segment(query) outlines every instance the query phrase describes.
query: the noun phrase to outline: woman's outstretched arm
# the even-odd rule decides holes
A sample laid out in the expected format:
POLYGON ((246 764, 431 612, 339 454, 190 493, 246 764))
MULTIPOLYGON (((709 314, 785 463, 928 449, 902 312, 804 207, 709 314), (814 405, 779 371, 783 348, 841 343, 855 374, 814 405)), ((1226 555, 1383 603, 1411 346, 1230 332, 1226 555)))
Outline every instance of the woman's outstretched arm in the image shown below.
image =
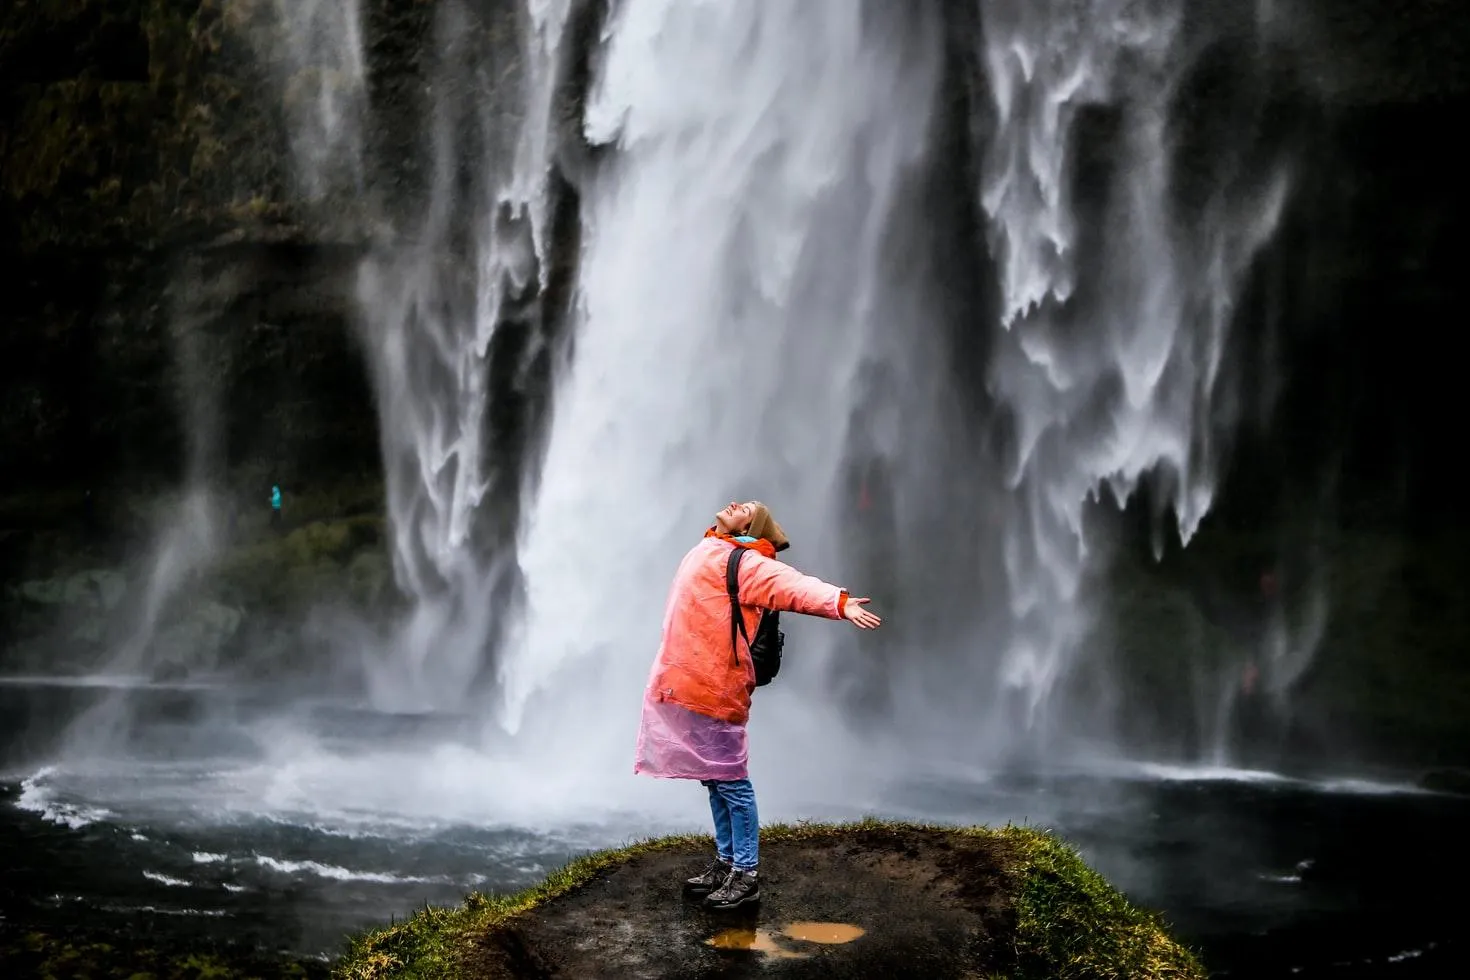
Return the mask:
POLYGON ((881 618, 863 608, 870 600, 866 598, 849 598, 846 590, 815 577, 800 572, 785 563, 767 558, 751 549, 742 559, 739 577, 739 596, 742 604, 833 619, 847 619, 860 628, 871 629, 881 624, 881 618))

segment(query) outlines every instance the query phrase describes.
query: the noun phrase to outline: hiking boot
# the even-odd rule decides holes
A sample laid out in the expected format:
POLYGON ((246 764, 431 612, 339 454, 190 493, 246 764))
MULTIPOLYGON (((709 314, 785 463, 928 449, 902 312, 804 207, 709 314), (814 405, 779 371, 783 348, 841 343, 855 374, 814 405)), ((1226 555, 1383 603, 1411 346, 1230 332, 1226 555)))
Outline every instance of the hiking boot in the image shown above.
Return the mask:
POLYGON ((721 886, 710 893, 705 899, 704 905, 711 910, 724 910, 733 909, 746 904, 760 902, 758 877, 755 871, 743 872, 732 869, 721 886))
POLYGON ((730 865, 716 858, 700 875, 686 879, 684 887, 686 893, 708 893, 720 887, 728 877, 732 869, 730 865))

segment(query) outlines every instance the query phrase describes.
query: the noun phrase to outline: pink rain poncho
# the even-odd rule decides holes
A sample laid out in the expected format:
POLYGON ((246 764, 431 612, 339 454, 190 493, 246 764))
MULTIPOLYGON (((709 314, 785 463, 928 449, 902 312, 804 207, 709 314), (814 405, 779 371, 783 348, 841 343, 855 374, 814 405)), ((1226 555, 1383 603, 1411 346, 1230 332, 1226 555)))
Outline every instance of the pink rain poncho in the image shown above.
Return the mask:
POLYGON ((733 547, 744 546, 752 550, 739 565, 739 594, 747 634, 754 636, 762 608, 835 618, 843 618, 847 592, 775 560, 773 547, 764 539, 734 539, 713 529, 683 557, 670 590, 659 648, 645 693, 634 771, 655 777, 709 780, 735 780, 747 778, 747 722, 755 672, 744 638, 732 649, 730 603, 725 583, 726 561, 733 547))
POLYGON ((748 751, 746 725, 726 722, 681 707, 670 702, 660 702, 645 695, 635 771, 657 777, 728 781, 748 778, 748 751))

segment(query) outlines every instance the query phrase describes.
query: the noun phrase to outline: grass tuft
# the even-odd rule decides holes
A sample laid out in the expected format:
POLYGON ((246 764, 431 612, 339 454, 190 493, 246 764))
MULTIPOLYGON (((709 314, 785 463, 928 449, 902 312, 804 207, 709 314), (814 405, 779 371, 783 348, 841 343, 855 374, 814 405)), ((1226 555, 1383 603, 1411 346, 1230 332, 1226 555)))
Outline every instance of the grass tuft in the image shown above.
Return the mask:
POLYGON ((1208 974, 1192 952, 1171 938, 1156 915, 1132 905, 1097 872, 1086 865, 1075 849, 1056 836, 1032 828, 1009 826, 990 832, 1011 845, 1018 859, 1009 871, 1017 883, 1016 980, 1084 980, 1107 980, 1129 978, 1144 980, 1203 980, 1208 974))

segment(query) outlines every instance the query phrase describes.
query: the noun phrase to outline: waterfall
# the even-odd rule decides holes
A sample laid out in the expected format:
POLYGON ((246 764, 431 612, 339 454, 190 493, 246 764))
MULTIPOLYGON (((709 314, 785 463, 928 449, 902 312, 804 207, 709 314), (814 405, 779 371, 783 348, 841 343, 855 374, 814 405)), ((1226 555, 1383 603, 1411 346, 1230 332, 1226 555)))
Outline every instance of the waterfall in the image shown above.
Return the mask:
MULTIPOLYGON (((983 0, 969 17, 941 5, 629 1, 611 6, 601 40, 569 37, 578 8, 567 1, 519 4, 509 42, 485 43, 470 22, 493 15, 448 2, 440 8, 423 105, 428 177, 411 221, 383 210, 359 278, 360 330, 378 398, 395 575, 413 605, 382 643, 363 651, 373 700, 390 708, 463 705, 490 671, 501 725, 514 734, 540 716, 540 731, 575 728, 593 740, 627 727, 587 720, 616 700, 630 719, 656 640, 667 580, 680 555, 725 500, 758 496, 770 503, 794 539, 792 562, 875 597, 890 626, 862 644, 833 627, 790 626, 799 655, 781 688, 829 697, 864 730, 940 734, 959 752, 1046 741, 1105 700, 1103 691, 1056 697, 1089 649, 1106 550, 1084 525, 1101 495, 1125 502, 1141 485, 1187 543, 1214 500, 1219 433, 1230 430, 1229 330, 1251 261, 1273 234, 1289 185, 1278 158, 1228 149, 1251 141, 1249 112, 1213 136, 1219 162, 1181 173, 1190 72, 1220 44, 1263 45, 1265 8, 1242 2, 1217 18, 1176 0, 983 0), (544 438, 512 458, 489 447, 496 338, 519 317, 545 353, 547 323, 538 303, 558 262, 550 211, 556 167, 566 165, 567 119, 581 129, 573 142, 608 149, 577 175, 580 213, 568 357, 557 363, 544 438), (587 43, 596 46, 590 91, 567 99, 566 76, 587 43), (971 116, 957 125, 948 108, 968 84, 971 116)), ((361 46, 355 3, 301 6, 304 42, 346 90, 302 101, 315 115, 293 122, 305 187, 360 176, 362 56, 319 45, 361 46)))
MULTIPOLYGON (((175 371, 178 412, 186 421, 182 487, 159 502, 152 516, 151 541, 139 561, 143 575, 120 608, 125 613, 107 627, 112 644, 95 670, 103 676, 150 677, 165 661, 170 650, 193 639, 179 612, 198 602, 190 586, 217 561, 222 550, 221 505, 217 483, 221 442, 220 405, 207 364, 205 327, 234 294, 239 285, 231 275, 204 277, 194 263, 186 263, 169 289, 169 330, 175 371)), ((137 708, 125 691, 113 688, 68 723, 64 752, 73 759, 109 755, 127 744, 128 731, 137 708)))
POLYGON ((500 671, 508 725, 515 727, 537 693, 588 689, 633 699, 654 643, 667 575, 712 508, 732 497, 763 497, 796 532, 792 560, 845 581, 843 528, 855 519, 843 472, 865 453, 887 478, 893 553, 877 557, 901 606, 891 620, 919 683, 841 638, 808 634, 802 646, 829 653, 835 677, 882 668, 893 703, 935 708, 934 728, 983 730, 991 748, 1052 736, 1068 725, 1052 697, 1091 639, 1092 609, 1083 584, 1104 566, 1104 549, 1084 532, 1084 513, 1106 488, 1120 502, 1150 479, 1186 543, 1212 503, 1227 335, 1245 272, 1274 229, 1287 192, 1286 170, 1273 162, 1217 178, 1187 214, 1177 192, 1178 95, 1198 56, 1222 31, 1175 1, 981 2, 977 86, 989 102, 974 121, 981 182, 974 188, 998 282, 995 319, 963 327, 988 334, 984 385, 1011 428, 1003 450, 989 450, 950 389, 961 382, 944 361, 936 276, 896 250, 922 247, 925 216, 895 205, 928 152, 939 73, 942 28, 922 5, 908 28, 894 32, 874 10, 647 2, 621 7, 585 123, 591 139, 618 141, 619 157, 591 192, 575 361, 560 384, 540 492, 525 522, 522 565, 529 596, 526 620, 500 671), (1084 217, 1073 193, 1081 112, 1105 111, 1115 127, 1099 210, 1084 217), (928 515, 967 506, 953 482, 970 482, 968 505, 985 515, 970 525, 928 515), (987 590, 974 566, 1000 558, 1004 588, 987 590), (913 622, 933 616, 951 620, 949 634, 913 622))
POLYGON ((125 640, 112 653, 102 672, 123 675, 147 672, 153 665, 153 648, 170 605, 188 596, 184 591, 192 579, 209 568, 221 551, 221 509, 216 482, 222 428, 217 394, 205 364, 202 334, 211 317, 227 304, 239 286, 230 275, 203 278, 196 267, 185 266, 170 291, 173 300, 170 323, 180 416, 187 420, 183 485, 177 498, 160 511, 136 613, 125 640))
MULTIPOLYGON (((564 2, 531 5, 522 22, 519 54, 520 77, 501 79, 506 92, 476 85, 466 94, 435 97, 432 118, 433 175, 427 208, 409 246, 397 243, 366 261, 358 283, 363 333, 378 396, 395 573, 414 608, 377 656, 370 675, 374 702, 391 707, 437 707, 460 703, 485 663, 504 570, 475 528, 498 503, 484 501, 494 467, 506 462, 486 457, 486 412, 496 394, 488 389, 491 344, 508 305, 546 287, 547 180, 553 136, 553 100, 568 9, 564 2), (481 136, 481 169, 468 192, 461 178, 467 130, 481 136)), ((440 90, 455 92, 459 74, 482 74, 488 66, 474 62, 475 52, 458 52, 465 14, 450 6, 440 21, 440 90)))
POLYGON ((278 73, 289 130, 293 179, 303 203, 329 225, 344 224, 370 243, 358 273, 356 326, 377 397, 394 573, 410 607, 375 640, 354 629, 350 656, 362 660, 372 702, 391 711, 454 708, 464 703, 484 665, 505 593, 505 567, 490 542, 500 503, 485 499, 507 462, 488 450, 488 413, 497 394, 490 390, 490 369, 497 330, 548 285, 549 170, 556 137, 555 99, 564 69, 560 42, 570 14, 569 0, 545 0, 499 10, 446 1, 435 9, 425 80, 419 98, 418 140, 426 159, 380 161, 395 172, 393 181, 371 181, 370 117, 362 16, 357 0, 280 3, 272 26, 260 31, 258 53, 278 73), (422 161, 428 176, 404 207, 385 188, 422 161))
POLYGON ((1222 360, 1243 275, 1276 226, 1286 194, 1286 171, 1273 165, 1211 185, 1202 205, 1187 214, 1178 203, 1178 112, 1173 105, 1200 49, 1217 39, 1215 24, 1187 24, 1186 5, 1176 0, 1063 2, 1059 0, 987 0, 982 8, 984 73, 993 101, 994 127, 985 150, 981 195, 1002 284, 999 340, 987 377, 992 390, 1015 416, 1014 452, 1007 462, 1003 547, 1012 619, 1001 681, 1024 693, 1027 720, 1032 721, 1087 640, 1091 622, 1082 582, 1100 563, 1083 528, 1085 506, 1106 486, 1123 502, 1150 476, 1186 544, 1210 507, 1215 488, 1222 360), (1095 244, 1079 242, 1078 208, 1064 174, 1077 151, 1078 112, 1089 105, 1116 112, 1110 178, 1095 244), (1078 276, 1090 274, 1097 286, 1079 295, 1078 276))
POLYGON ((367 105, 366 72, 359 0, 276 0, 272 31, 255 36, 261 58, 276 65, 288 126, 291 173, 300 194, 308 201, 349 190, 359 193, 363 190, 362 128, 367 105))
POLYGON ((617 143, 617 155, 587 191, 575 357, 559 384, 538 495, 528 509, 521 550, 527 613, 500 669, 504 724, 514 731, 541 691, 564 719, 568 700, 588 690, 619 714, 633 714, 657 636, 669 574, 724 501, 758 496, 770 503, 794 541, 790 555, 804 567, 822 564, 834 531, 829 499, 863 365, 892 356, 903 371, 923 361, 924 340, 915 338, 911 355, 882 315, 890 310, 881 253, 901 181, 923 150, 938 77, 940 26, 933 12, 919 7, 905 19, 879 17, 859 4, 815 4, 800 0, 751 4, 634 0, 618 6, 584 122, 591 143, 617 143))

